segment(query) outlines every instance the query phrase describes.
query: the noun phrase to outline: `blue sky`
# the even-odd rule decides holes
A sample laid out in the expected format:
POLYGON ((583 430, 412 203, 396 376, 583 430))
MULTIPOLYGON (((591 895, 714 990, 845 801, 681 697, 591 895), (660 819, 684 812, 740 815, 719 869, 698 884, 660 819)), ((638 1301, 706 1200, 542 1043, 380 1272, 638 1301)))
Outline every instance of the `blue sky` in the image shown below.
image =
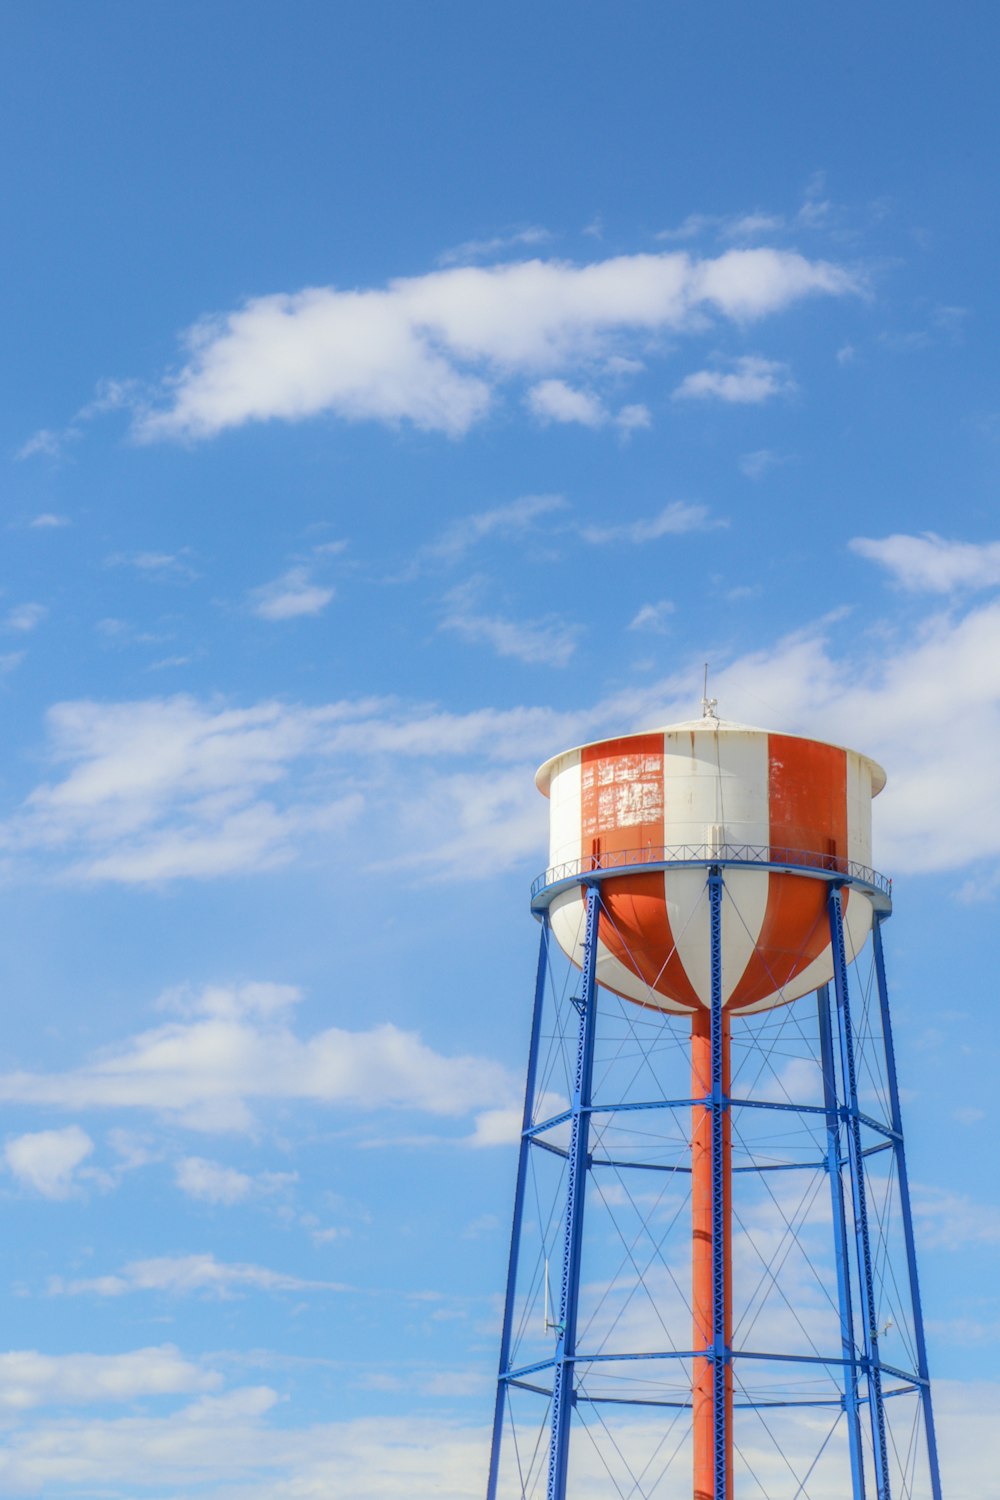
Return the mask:
POLYGON ((3 1353, 0 1357, 0 1490, 11 1496, 469 1498, 482 1492, 535 942, 526 891, 545 860, 545 806, 531 779, 540 760, 585 738, 691 716, 707 659, 723 716, 852 743, 886 764, 890 784, 876 807, 876 863, 897 880, 888 944, 947 1488, 996 1500, 999 1189, 989 1108, 998 1055, 990 1017, 999 875, 1000 599, 995 17, 992 7, 609 4, 53 4, 3 8, 3 572, 0 578, 4 1037, 0 1055, 3 1353))

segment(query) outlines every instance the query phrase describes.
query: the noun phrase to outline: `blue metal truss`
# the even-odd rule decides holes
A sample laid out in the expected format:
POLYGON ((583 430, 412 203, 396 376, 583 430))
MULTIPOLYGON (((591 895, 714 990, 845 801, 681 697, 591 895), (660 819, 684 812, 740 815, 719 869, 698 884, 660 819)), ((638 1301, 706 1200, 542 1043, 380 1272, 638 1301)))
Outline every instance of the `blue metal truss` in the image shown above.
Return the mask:
MULTIPOLYGON (((572 999, 579 1017, 570 1107, 541 1121, 534 1119, 552 943, 544 886, 533 889, 533 908, 542 925, 517 1176, 486 1500, 497 1500, 511 1394, 516 1389, 549 1401, 547 1500, 567 1500, 574 1417, 579 1408, 659 1407, 675 1415, 692 1406, 690 1400, 599 1394, 579 1389, 576 1368, 631 1361, 710 1359, 713 1366, 715 1500, 739 1500, 728 1488, 726 1366, 750 1368, 758 1362, 815 1368, 835 1377, 836 1392, 783 1399, 740 1396, 731 1403, 735 1411, 825 1407, 845 1413, 850 1467, 843 1480, 844 1500, 867 1500, 866 1472, 874 1476, 876 1500, 893 1500, 886 1406, 894 1398, 913 1395, 920 1403, 932 1500, 942 1500, 881 932, 889 907, 886 882, 875 886, 871 873, 803 867, 784 857, 780 864, 827 881, 834 992, 826 985, 816 992, 815 1012, 823 1105, 727 1096, 723 1088, 722 1057, 723 1002, 722 927, 726 861, 705 864, 711 940, 711 1082, 706 1096, 594 1102, 593 1075, 599 1016, 597 969, 602 883, 614 873, 605 869, 577 877, 586 892, 586 923, 579 991, 572 999), (578 1347, 579 1294, 585 1259, 584 1212, 588 1176, 613 1167, 690 1174, 690 1166, 591 1154, 591 1122, 596 1117, 628 1111, 686 1109, 703 1104, 712 1114, 712 1343, 706 1348, 612 1353, 578 1347), (727 1346, 725 1304, 723 1126, 725 1111, 780 1110, 825 1123, 825 1150, 814 1159, 734 1166, 733 1173, 823 1170, 829 1180, 840 1336, 838 1352, 808 1354, 727 1346), (561 1265, 552 1356, 522 1364, 511 1361, 530 1160, 534 1151, 552 1153, 565 1163, 561 1265), (879 1347, 878 1274, 871 1233, 866 1170, 870 1158, 892 1152, 905 1249, 916 1369, 883 1360, 879 1347), (881 1025, 883 1077, 889 1102, 888 1121, 881 1121, 860 1107, 858 1075, 859 1033, 852 1009, 841 891, 855 884, 876 900, 872 941, 881 1025), (569 1127, 569 1146, 548 1138, 559 1127, 569 1127)), ((549 894, 565 889, 566 877, 560 869, 549 894)))
POLYGON ((873 947, 884 1044, 891 1120, 894 1134, 893 1141, 913 1315, 914 1337, 933 1500, 942 1500, 941 1484, 920 1291, 918 1277, 911 1203, 902 1129, 897 1071, 886 978, 881 928, 885 915, 877 912, 873 926, 873 947))
POLYGON ((576 1399, 574 1369, 577 1352, 577 1324, 590 1123, 590 1111, 597 1012, 596 979, 600 902, 599 890, 593 886, 587 892, 587 909, 581 993, 577 1000, 580 1019, 578 1051, 572 1105, 571 1137, 568 1160, 564 1247, 553 1370, 548 1500, 565 1500, 568 1475, 571 1416, 576 1399))

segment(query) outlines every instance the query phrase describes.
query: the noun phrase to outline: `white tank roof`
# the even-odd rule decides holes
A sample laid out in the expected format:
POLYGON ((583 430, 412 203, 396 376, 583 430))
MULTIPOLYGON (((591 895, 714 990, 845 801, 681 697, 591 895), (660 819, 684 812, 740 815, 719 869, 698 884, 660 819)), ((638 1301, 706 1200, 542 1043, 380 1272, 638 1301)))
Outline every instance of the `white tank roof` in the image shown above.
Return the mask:
MULTIPOLYGON (((548 797, 551 778, 559 761, 586 748, 646 734, 673 734, 685 732, 716 733, 740 733, 754 735, 766 735, 785 731, 770 731, 757 726, 748 725, 708 715, 703 717, 650 728, 646 730, 632 730, 573 747, 549 758, 540 766, 535 776, 536 786, 548 797)), ((818 740, 817 742, 834 744, 836 748, 855 754, 871 768, 873 797, 883 790, 887 780, 885 769, 870 757, 834 742, 818 740)), ((818 739, 814 736, 787 734, 789 738, 811 740, 818 739)))

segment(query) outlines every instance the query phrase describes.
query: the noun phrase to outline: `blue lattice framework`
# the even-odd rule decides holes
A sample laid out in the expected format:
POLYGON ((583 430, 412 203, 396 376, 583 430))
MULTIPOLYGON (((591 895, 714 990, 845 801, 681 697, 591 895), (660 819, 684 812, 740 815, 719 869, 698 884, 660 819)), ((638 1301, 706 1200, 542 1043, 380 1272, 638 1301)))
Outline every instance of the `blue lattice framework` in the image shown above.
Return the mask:
MULTIPOLYGON (((841 1492, 846 1500, 942 1500, 883 950, 882 925, 891 913, 891 884, 873 871, 805 852, 740 846, 637 850, 608 862, 550 868, 532 887, 532 907, 541 931, 486 1500, 568 1500, 578 1404, 627 1406, 629 1396, 584 1394, 577 1372, 602 1368, 601 1361, 713 1361, 715 1493, 711 1500, 787 1495, 727 1473, 726 1368, 759 1369, 761 1360, 787 1369, 812 1365, 834 1381, 829 1395, 735 1400, 735 1411, 826 1406, 847 1427, 841 1492), (688 1110, 699 1105, 712 1112, 712 1344, 690 1350, 690 1329, 669 1349, 604 1352, 581 1345, 578 1317, 586 1254, 584 1226, 588 1181, 596 1167, 658 1169, 650 1160, 613 1160, 592 1155, 592 1124, 597 1118, 639 1110, 688 1110), (711 1088, 704 1098, 594 1100, 594 1064, 602 992, 596 980, 603 883, 617 874, 703 866, 710 913, 711 969, 711 1088), (723 1145, 724 1112, 789 1111, 820 1128, 824 1147, 817 1159, 735 1165, 734 1173, 817 1169, 828 1177, 832 1212, 831 1303, 839 1313, 839 1348, 808 1353, 726 1346, 723 1145), (728 867, 784 870, 827 882, 834 983, 794 1003, 811 1025, 822 1082, 822 1103, 806 1104, 724 1093, 722 1059, 722 936, 728 867), (558 1287, 545 1328, 552 1342, 551 1355, 521 1363, 514 1351, 529 1172, 536 1150, 562 1159, 558 1287), (570 998, 578 1018, 569 1107, 539 1119, 539 1065, 553 954, 548 912, 553 897, 575 885, 586 900, 583 957, 578 986, 570 998), (863 891, 873 905, 871 1014, 879 1016, 878 1058, 885 1087, 887 1120, 863 1109, 858 1046, 872 1046, 872 1028, 865 1019, 863 1044, 852 993, 841 901, 845 887, 863 891), (892 1162, 903 1250, 891 1274, 912 1334, 906 1363, 886 1360, 880 1351, 879 1299, 889 1260, 887 1212, 873 1227, 869 1193, 872 1159, 892 1162), (506 1472, 503 1456, 513 1394, 522 1390, 546 1401, 530 1474, 518 1455, 516 1472, 506 1472), (886 1414, 902 1395, 910 1397, 920 1418, 920 1459, 908 1455, 908 1480, 886 1414)), ((638 1480, 628 1493, 651 1500, 681 1500, 692 1493, 690 1481, 671 1473, 668 1486, 638 1480)), ((645 1395, 632 1404, 676 1417, 692 1405, 675 1394, 663 1400, 645 1395)), ((789 1482, 787 1500, 809 1496, 807 1481, 789 1482)))

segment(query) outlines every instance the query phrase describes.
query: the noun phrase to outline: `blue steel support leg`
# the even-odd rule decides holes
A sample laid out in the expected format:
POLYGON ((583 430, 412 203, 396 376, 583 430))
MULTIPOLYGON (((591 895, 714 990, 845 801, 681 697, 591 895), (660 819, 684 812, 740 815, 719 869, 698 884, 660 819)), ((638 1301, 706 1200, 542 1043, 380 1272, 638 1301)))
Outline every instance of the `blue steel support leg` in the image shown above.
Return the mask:
POLYGON ((867 1195, 854 1046, 840 887, 832 886, 829 898, 829 920, 844 1083, 847 1100, 847 1128, 859 1270, 861 1279, 865 1360, 874 1450, 877 1500, 891 1500, 886 1424, 877 1338, 877 1310, 867 1204, 867 1195))
POLYGON ((726 1270, 725 1262, 727 1191, 724 1150, 724 1112, 729 1106, 724 1094, 721 915, 723 886, 721 867, 712 866, 708 878, 710 913, 710 1017, 712 1144, 712 1197, 713 1389, 715 1500, 729 1500, 729 1436, 727 1432, 727 1367, 732 1354, 727 1345, 726 1270))
POLYGON ((932 1495, 934 1500, 942 1500, 938 1458, 916 1257, 908 1177, 903 1139, 895 1055, 887 988, 881 930, 883 914, 876 914, 873 926, 873 943, 884 1043, 892 1128, 895 1133, 894 1147, 911 1296, 918 1375, 922 1383, 920 1390, 924 1421, 932 1495))
POLYGON ((587 892, 586 929, 581 983, 579 1044, 572 1103, 571 1137, 567 1165, 567 1193, 564 1246, 557 1329, 558 1337, 554 1360, 547 1500, 566 1500, 572 1411, 575 1403, 575 1363, 583 1223, 589 1152, 590 1113, 597 1005, 596 972, 599 929, 600 898, 598 886, 592 885, 587 892))
POLYGON ((525 1096, 516 1183, 498 1376, 487 1492, 487 1500, 496 1500, 507 1393, 506 1376, 509 1370, 524 1203, 531 1138, 528 1133, 533 1122, 539 1044, 546 986, 550 930, 548 914, 543 915, 535 989, 525 1096))
POLYGON ((827 1133, 827 1170, 829 1174, 832 1204, 837 1283, 844 1368, 844 1407, 847 1418, 852 1482, 852 1500, 865 1500, 866 1493, 857 1390, 858 1372, 850 1278, 849 1250, 842 1170, 840 1121, 832 1024, 828 986, 824 985, 817 991, 818 1021, 827 1133))

